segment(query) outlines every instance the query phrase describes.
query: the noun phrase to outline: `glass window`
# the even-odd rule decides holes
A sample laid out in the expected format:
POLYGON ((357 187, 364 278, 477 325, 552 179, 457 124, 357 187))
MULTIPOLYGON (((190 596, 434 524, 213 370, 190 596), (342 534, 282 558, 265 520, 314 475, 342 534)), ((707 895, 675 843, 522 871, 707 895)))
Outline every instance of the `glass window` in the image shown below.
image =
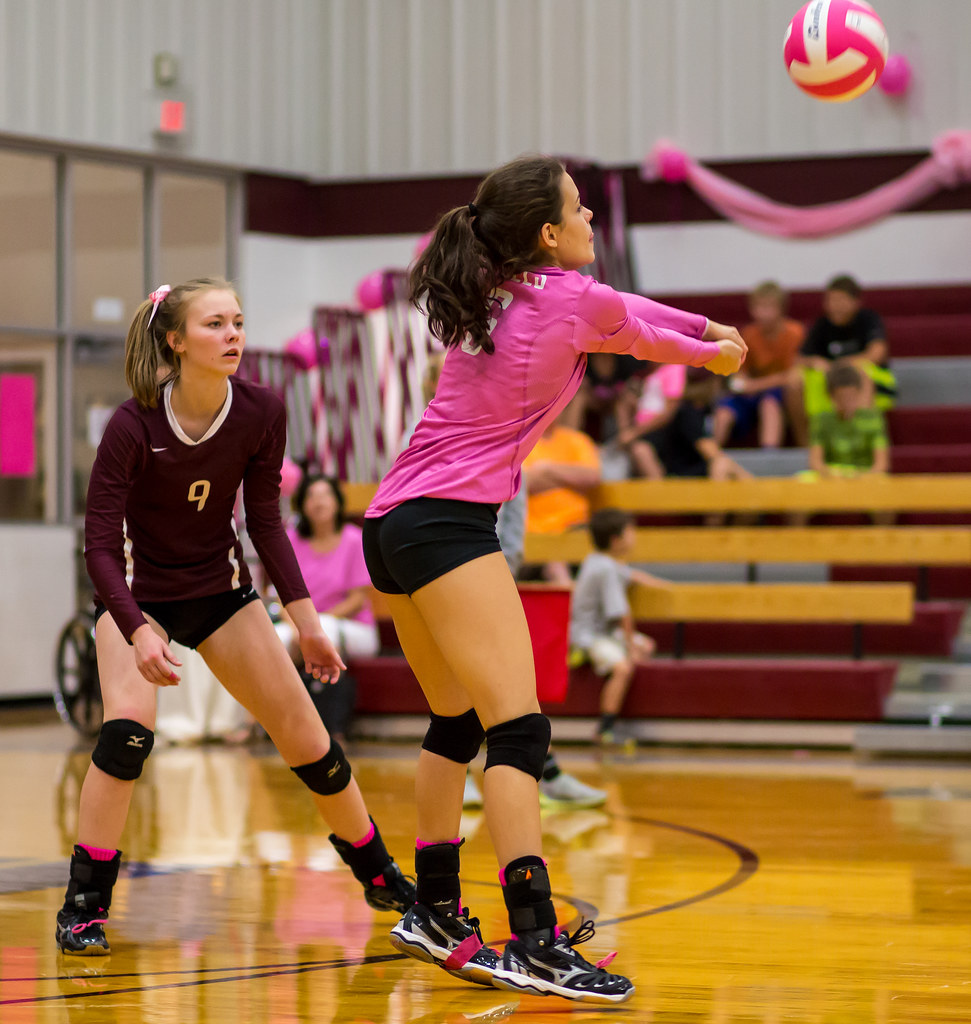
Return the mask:
POLYGON ((0 337, 0 520, 15 521, 32 520, 55 521, 57 516, 56 405, 56 348, 54 340, 4 333, 0 337))
POLYGON ((71 166, 71 208, 72 212, 70 265, 72 296, 71 322, 77 328, 97 327, 125 332, 137 306, 146 294, 143 277, 144 259, 143 173, 140 169, 76 160, 71 166))
POLYGON ((80 517, 84 514, 88 482, 99 442, 108 420, 118 405, 132 397, 124 376, 124 342, 118 339, 80 336, 75 339, 73 378, 72 468, 73 474, 74 514, 80 517))
POLYGON ((227 185, 224 179, 162 172, 157 177, 157 191, 159 202, 160 245, 159 262, 159 283, 176 284, 197 277, 227 276, 227 185))
POLYGON ((0 292, 0 322, 12 326, 53 327, 56 323, 55 291, 56 273, 55 255, 56 235, 55 211, 56 170, 54 157, 5 151, 0 151, 0 279, 4 282, 0 292))

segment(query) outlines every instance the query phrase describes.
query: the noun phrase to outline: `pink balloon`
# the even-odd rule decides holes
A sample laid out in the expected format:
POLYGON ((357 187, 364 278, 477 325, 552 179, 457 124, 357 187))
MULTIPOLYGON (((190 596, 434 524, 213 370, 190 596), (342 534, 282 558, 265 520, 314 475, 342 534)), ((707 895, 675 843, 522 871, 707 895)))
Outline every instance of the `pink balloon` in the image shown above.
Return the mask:
POLYGON ((282 497, 289 498, 296 490, 302 476, 302 471, 298 465, 285 456, 281 468, 281 481, 280 492, 282 497))
POLYGON ((667 183, 679 183, 686 180, 688 173, 688 167, 687 158, 684 152, 674 147, 664 147, 659 149, 656 155, 658 168, 661 178, 667 183))
POLYGON ((303 369, 309 369, 317 364, 318 354, 318 347, 316 335, 312 329, 307 328, 291 338, 284 344, 284 351, 295 359, 303 369))
POLYGON ((889 56, 878 82, 880 89, 889 96, 900 96, 906 93, 911 83, 912 77, 912 68, 908 59, 903 54, 895 53, 889 56))
POLYGON ((385 305, 383 282, 384 276, 383 271, 374 271, 361 280, 357 286, 356 295, 359 306, 365 310, 375 310, 381 308, 385 305))

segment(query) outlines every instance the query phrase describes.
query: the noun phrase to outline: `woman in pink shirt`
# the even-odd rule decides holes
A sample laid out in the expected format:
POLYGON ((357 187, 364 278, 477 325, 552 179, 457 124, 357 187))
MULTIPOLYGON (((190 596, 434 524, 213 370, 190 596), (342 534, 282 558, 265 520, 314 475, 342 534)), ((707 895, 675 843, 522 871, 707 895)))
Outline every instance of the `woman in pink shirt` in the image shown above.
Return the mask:
MULTIPOLYGON (((370 602, 371 585, 364 559, 361 528, 344 520, 345 500, 339 483, 335 478, 309 473, 302 478, 290 502, 298 518, 287 534, 323 630, 335 642, 342 659, 373 656, 379 650, 379 637, 370 602)), ((356 699, 356 685, 352 675, 345 671, 332 685, 305 673, 303 677, 319 713, 331 735, 343 744, 351 723, 356 699)), ((299 668, 303 661, 296 632, 285 610, 275 628, 299 668)))
POLYGON ((431 722, 417 763, 417 902, 391 932, 395 948, 467 979, 503 988, 605 1004, 623 1002, 634 992, 630 980, 584 960, 575 947, 594 933, 589 921, 571 935, 558 929, 542 847, 537 784, 549 746, 550 726, 538 705, 529 632, 517 590, 495 536, 496 510, 520 488, 522 459, 577 391, 590 353, 608 350, 658 362, 686 363, 724 374, 737 371, 746 351, 737 330, 601 285, 577 271, 594 260, 592 213, 582 205, 576 185, 556 159, 527 156, 497 169, 483 180, 472 203, 445 213, 412 272, 412 298, 427 310, 430 328, 448 349, 439 385, 409 444, 385 476, 366 515, 363 546, 372 582, 387 598, 401 644, 430 704, 431 722), (488 750, 484 778, 485 813, 498 861, 512 937, 501 956, 481 943, 477 921, 462 907, 459 877, 459 830, 465 773, 485 737, 488 750))
MULTIPOLYGON (((338 480, 319 474, 310 474, 303 477, 292 498, 292 505, 297 517, 297 522, 286 531, 324 632, 333 639, 342 657, 361 657, 377 654, 379 638, 369 599, 371 584, 364 559, 361 528, 344 519, 344 497, 338 480)), ((297 640, 292 628, 286 620, 278 625, 278 633, 289 647, 297 640)), ((291 651, 296 660, 303 661, 297 647, 291 651)))

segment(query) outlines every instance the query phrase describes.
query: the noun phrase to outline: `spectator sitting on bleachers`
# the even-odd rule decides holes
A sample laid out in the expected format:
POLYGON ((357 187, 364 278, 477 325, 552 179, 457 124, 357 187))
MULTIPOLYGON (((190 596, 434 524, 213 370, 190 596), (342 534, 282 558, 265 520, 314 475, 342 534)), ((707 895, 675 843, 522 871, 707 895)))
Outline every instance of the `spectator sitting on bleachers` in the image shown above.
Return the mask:
POLYGON ((788 295, 776 281, 766 281, 756 287, 749 295, 749 307, 752 321, 740 331, 749 348, 742 370, 728 381, 730 394, 723 397, 716 408, 712 435, 719 445, 724 445, 733 437, 745 437, 757 424, 759 445, 768 449, 782 446, 785 434, 784 395, 793 373, 806 334, 802 324, 786 317, 788 295))
MULTIPOLYGON (((297 520, 287 533, 322 627, 333 640, 343 658, 373 656, 379 650, 379 635, 370 603, 371 582, 364 561, 361 528, 344 520, 344 494, 337 479, 320 474, 310 473, 303 476, 291 500, 297 520)), ((301 671, 301 676, 317 709, 329 731, 341 742, 345 740, 351 723, 356 695, 356 683, 347 671, 343 672, 335 683, 327 683, 301 671)), ((303 660, 292 624, 283 610, 276 629, 299 669, 303 669, 303 660)))
POLYGON ((808 440, 808 419, 820 412, 833 409, 826 388, 826 373, 836 360, 851 360, 864 374, 864 404, 886 410, 892 407, 897 394, 896 380, 889 366, 889 351, 883 321, 876 312, 863 306, 860 285, 849 275, 839 275, 827 284, 823 298, 824 315, 813 324, 803 346, 801 356, 802 374, 791 383, 788 397, 790 416, 797 444, 804 447, 808 440))
POLYGON ((889 447, 883 417, 879 409, 866 406, 867 389, 865 375, 851 362, 840 362, 831 367, 826 376, 826 384, 832 407, 813 416, 810 423, 809 470, 819 478, 857 476, 868 473, 885 473, 889 467, 889 447))
MULTIPOLYGON (((558 533, 588 523, 591 512, 589 493, 602 482, 599 450, 591 438, 583 432, 566 426, 563 421, 569 418, 570 405, 542 435, 523 463, 523 484, 527 492, 526 531, 534 533, 558 533)), ((542 578, 567 586, 573 581, 569 568, 565 563, 555 562, 542 567, 542 578)))
POLYGON ((615 436, 621 426, 630 420, 636 397, 631 385, 643 368, 643 364, 635 358, 610 352, 588 353, 587 365, 582 383, 576 395, 564 412, 562 420, 563 425, 587 433, 599 443, 603 443, 615 436))
POLYGON ((631 379, 636 403, 618 405, 618 412, 622 418, 616 441, 620 448, 626 450, 627 456, 631 458, 631 446, 641 438, 654 431, 658 430, 673 419, 676 414, 684 392, 686 381, 686 366, 679 364, 646 364, 652 369, 646 377, 631 379))
MULTIPOLYGON (((810 423, 809 470, 797 475, 805 481, 838 477, 849 478, 886 473, 889 468, 889 444, 882 414, 878 409, 866 405, 867 392, 865 375, 851 362, 840 362, 831 367, 826 376, 826 385, 832 408, 814 414, 810 423)), ((870 514, 876 525, 892 525, 895 520, 894 512, 881 511, 870 514)), ((811 513, 799 513, 788 517, 791 525, 802 526, 809 522, 811 513)))
POLYGON ((667 587, 668 583, 630 566, 624 561, 635 545, 634 521, 629 514, 615 507, 596 510, 590 521, 590 532, 596 550, 587 555, 580 568, 572 598, 570 627, 571 663, 578 664, 588 661, 596 675, 604 677, 605 681, 600 695, 600 719, 596 737, 601 744, 610 745, 616 741, 615 725, 637 665, 647 663, 657 646, 651 637, 636 631, 627 592, 631 584, 667 587))
POLYGON ((726 454, 715 440, 708 424, 708 419, 720 389, 720 379, 701 370, 701 375, 688 376, 683 397, 673 417, 664 425, 632 443, 630 447, 635 474, 650 479, 660 479, 666 476, 689 477, 709 477, 716 480, 749 478, 751 474, 726 454))

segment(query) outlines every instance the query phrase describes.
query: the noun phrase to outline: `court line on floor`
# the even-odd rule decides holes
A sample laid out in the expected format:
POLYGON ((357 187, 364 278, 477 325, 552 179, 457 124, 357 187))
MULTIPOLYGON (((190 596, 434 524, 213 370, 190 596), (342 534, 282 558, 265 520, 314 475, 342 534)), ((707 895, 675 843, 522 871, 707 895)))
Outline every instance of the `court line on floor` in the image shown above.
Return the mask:
POLYGON ((729 850, 738 858, 739 864, 734 873, 723 882, 700 893, 646 910, 597 922, 598 927, 604 927, 682 908, 720 895, 743 884, 759 869, 760 861, 757 853, 743 844, 715 833, 692 827, 650 818, 607 812, 612 817, 622 820, 667 829, 711 841, 729 850))
MULTIPOLYGON (((404 954, 389 954, 328 961, 313 961, 248 968, 203 968, 206 973, 242 971, 234 976, 201 978, 185 981, 82 992, 77 992, 0 1000, 0 1006, 137 993, 299 974, 308 972, 408 959, 404 954)), ((743 844, 718 834, 693 827, 651 818, 607 812, 612 818, 682 833, 716 843, 734 854, 739 862, 735 872, 723 882, 699 893, 653 908, 596 922, 597 926, 602 928, 682 908, 714 897, 737 887, 745 882, 758 870, 760 863, 758 855, 743 844)), ((8 982, 57 981, 73 981, 70 976, 4 979, 8 982)), ((597 908, 584 901, 567 896, 561 897, 582 912, 589 909, 595 916, 597 908)), ((106 981, 117 978, 153 976, 142 972, 130 972, 119 975, 99 975, 106 981)), ((164 974, 193 973, 198 975, 201 970, 178 972, 157 972, 164 974)), ((490 885, 494 884, 481 882, 470 884, 490 885)))

